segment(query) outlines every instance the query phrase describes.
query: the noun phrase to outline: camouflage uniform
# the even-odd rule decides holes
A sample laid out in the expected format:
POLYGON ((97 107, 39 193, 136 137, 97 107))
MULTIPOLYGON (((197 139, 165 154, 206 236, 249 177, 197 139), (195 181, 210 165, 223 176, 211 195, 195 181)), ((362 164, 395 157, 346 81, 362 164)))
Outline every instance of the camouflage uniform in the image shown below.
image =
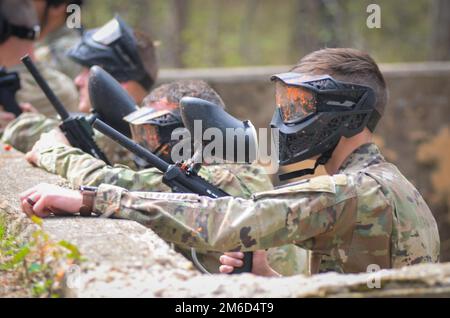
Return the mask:
MULTIPOLYGON (((31 113, 24 113, 8 124, 4 131, 1 142, 8 144, 20 151, 25 153, 31 150, 33 146, 39 139, 42 134, 50 131, 58 126, 60 122, 55 119, 49 118, 41 114, 31 113)), ((103 151, 110 162, 117 164, 121 164, 133 167, 135 166, 132 155, 125 149, 110 139, 94 129, 94 139, 98 146, 103 151)))
MULTIPOLYGON (((49 116, 54 115, 55 113, 54 109, 32 76, 25 67, 24 65, 20 64, 7 70, 19 72, 21 88, 16 95, 16 99, 18 103, 30 103, 42 114, 49 116)), ((63 74, 49 67, 45 67, 42 63, 35 63, 38 69, 46 80, 55 94, 61 101, 68 111, 76 111, 78 107, 78 93, 73 81, 63 74)))
MULTIPOLYGON (((40 151, 38 166, 49 172, 65 177, 75 188, 84 185, 97 186, 104 183, 122 187, 134 191, 149 191, 168 192, 172 191, 162 181, 162 173, 156 169, 152 168, 139 171, 134 171, 122 165, 108 166, 103 162, 77 149, 64 145, 59 145, 40 151)), ((214 185, 234 196, 249 198, 252 193, 272 189, 272 185, 268 177, 260 166, 229 164, 231 165, 214 165, 202 167, 199 174, 214 185)), ((272 265, 286 275, 290 275, 307 272, 307 259, 306 252, 292 245, 288 245, 278 248, 269 250, 269 259, 272 265)), ((199 259, 211 271, 217 271, 219 266, 217 252, 210 257, 198 254, 199 259)), ((185 256, 190 257, 186 249, 181 251, 185 256)))
POLYGON ((59 122, 55 119, 49 118, 42 114, 32 113, 22 113, 21 115, 7 125, 3 133, 1 140, 2 143, 11 145, 18 150, 24 153, 28 152, 39 139, 42 133, 48 132, 58 126, 59 122))
POLYGON ((75 29, 69 29, 65 24, 64 26, 46 36, 44 40, 38 43, 35 52, 36 59, 61 72, 73 79, 81 72, 82 67, 69 58, 66 54, 68 50, 81 40, 80 32, 75 29))
POLYGON ((345 161, 337 174, 330 176, 321 176, 298 182, 279 189, 255 194, 249 199, 229 197, 214 199, 191 194, 179 194, 132 192, 110 185, 100 185, 94 204, 95 213, 135 220, 151 228, 163 238, 180 245, 220 251, 240 250, 251 251, 292 243, 312 251, 311 273, 322 272, 331 270, 346 273, 365 272, 370 264, 375 264, 382 268, 394 268, 420 263, 439 262, 439 236, 436 223, 428 207, 414 186, 390 163, 386 162, 374 144, 366 144, 354 151, 345 161))

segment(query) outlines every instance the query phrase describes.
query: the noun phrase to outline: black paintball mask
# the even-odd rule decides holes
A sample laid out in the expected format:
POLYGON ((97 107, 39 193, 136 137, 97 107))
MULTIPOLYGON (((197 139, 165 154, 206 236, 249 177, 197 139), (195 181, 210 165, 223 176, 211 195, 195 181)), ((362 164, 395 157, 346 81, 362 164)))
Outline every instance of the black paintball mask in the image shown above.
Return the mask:
POLYGON ((153 85, 154 81, 145 70, 143 63, 138 53, 137 41, 131 28, 117 14, 116 17, 99 29, 87 30, 78 44, 68 51, 68 56, 81 65, 89 68, 94 65, 100 66, 115 78, 118 82, 136 81, 142 85, 145 89, 149 89, 153 85))
MULTIPOLYGON (((176 129, 184 127, 180 116, 179 109, 171 110, 159 110, 149 107, 144 107, 124 117, 124 120, 129 123, 133 140, 142 146, 148 149, 166 162, 173 163, 171 159, 171 152, 173 147, 177 141, 171 139, 172 132, 176 129)), ((141 169, 146 167, 143 162, 136 160, 136 163, 141 169)))
POLYGON ((33 41, 38 39, 40 32, 40 28, 38 24, 33 27, 29 27, 12 24, 0 13, 0 44, 5 42, 9 37, 14 36, 23 39, 33 41))
POLYGON ((284 166, 319 156, 314 168, 291 172, 280 176, 280 180, 285 180, 302 176, 308 174, 313 174, 318 165, 323 165, 329 160, 341 137, 351 137, 359 133, 367 126, 372 132, 381 116, 374 108, 376 99, 373 89, 367 86, 360 85, 338 81, 330 76, 308 77, 302 74, 292 72, 274 75, 271 79, 276 85, 276 108, 270 127, 279 129, 279 163, 284 166))

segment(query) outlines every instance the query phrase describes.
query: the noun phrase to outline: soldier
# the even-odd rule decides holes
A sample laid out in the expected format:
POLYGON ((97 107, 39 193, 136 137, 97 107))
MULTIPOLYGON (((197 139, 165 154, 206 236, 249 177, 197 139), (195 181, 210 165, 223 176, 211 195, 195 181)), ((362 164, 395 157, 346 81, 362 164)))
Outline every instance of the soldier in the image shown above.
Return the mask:
MULTIPOLYGON (((99 29, 87 30, 83 36, 82 41, 73 47, 68 53, 69 57, 82 67, 82 72, 74 79, 79 91, 79 98, 78 111, 85 113, 89 113, 91 109, 88 90, 88 84, 89 68, 94 65, 98 65, 102 67, 116 79, 135 100, 139 105, 156 80, 158 69, 153 42, 142 33, 132 31, 120 17, 117 16, 99 29)), ((21 116, 9 124, 4 133, 2 141, 23 152, 28 152, 43 132, 48 132, 59 125, 58 121, 47 117, 42 114, 27 114, 21 116)), ((124 151, 106 138, 96 136, 96 141, 110 161, 117 163, 132 164, 124 151)))
MULTIPOLYGON (((28 160, 39 167, 68 179, 72 186, 78 189, 81 185, 96 186, 105 183, 122 187, 132 191, 147 191, 172 192, 162 181, 163 175, 158 169, 152 168, 136 171, 120 164, 112 167, 76 148, 67 145, 60 133, 53 132, 44 134, 27 155, 28 160), (55 140, 62 141, 57 144, 55 140)), ((202 81, 187 80, 164 84, 156 88, 144 99, 143 108, 128 116, 134 140, 150 150, 167 162, 171 162, 171 151, 173 143, 171 136, 173 130, 182 126, 178 106, 182 97, 187 96, 196 97, 206 100, 224 108, 225 106, 219 95, 206 83, 202 81), (173 124, 167 126, 167 121, 173 124)), ((234 196, 248 198, 254 193, 273 189, 271 182, 263 168, 258 165, 227 164, 202 166, 198 174, 217 187, 234 196)), ((269 263, 285 275, 291 275, 306 272, 306 253, 292 245, 288 245, 281 248, 269 250, 269 263)), ((215 253, 207 257, 201 254, 197 255, 210 272, 217 272, 219 268, 218 255, 215 253)), ((183 254, 189 257, 189 250, 182 250, 183 254)))
POLYGON ((34 0, 34 2, 39 20, 41 29, 39 41, 36 45, 36 50, 35 54, 38 61, 45 62, 48 66, 61 72, 73 79, 81 72, 81 66, 70 59, 67 55, 67 51, 81 40, 82 29, 80 25, 78 28, 69 28, 66 23, 66 19, 71 12, 67 12, 68 6, 73 5, 82 6, 83 0, 34 0))
MULTIPOLYGON (((290 73, 278 74, 272 78, 276 84, 276 109, 271 125, 279 129, 279 159, 281 164, 289 164, 312 158, 316 159, 316 165, 323 164, 328 175, 316 177, 287 185, 275 190, 253 194, 251 199, 227 197, 216 199, 190 194, 136 193, 114 186, 104 184, 95 189, 80 192, 47 185, 36 186, 22 194, 22 208, 28 215, 48 216, 48 208, 61 208, 75 214, 84 206, 83 210, 90 210, 97 214, 137 220, 152 229, 163 238, 181 245, 218 251, 240 251, 222 258, 222 272, 241 266, 242 251, 255 251, 285 244, 292 243, 312 251, 311 273, 331 271, 343 273, 356 273, 375 268, 396 268, 414 264, 438 262, 440 241, 435 219, 420 194, 393 164, 386 161, 372 140, 372 134, 384 111, 387 98, 387 91, 384 79, 376 64, 368 54, 352 49, 321 49, 304 57, 290 73)), ((254 253, 254 272, 265 275, 276 274, 254 253)), ((296 177, 306 173, 312 173, 314 169, 292 173, 287 177, 296 177)))
MULTIPOLYGON (((17 93, 16 97, 19 104, 24 103, 29 103, 40 112, 46 115, 54 113, 52 108, 44 94, 36 84, 27 70, 20 62, 20 58, 27 54, 33 57, 34 53, 34 42, 37 38, 39 33, 38 21, 32 0, 19 1, 9 0, 2 0, 0 3, 0 65, 6 67, 8 71, 17 72, 20 78, 21 89, 17 93)), ((75 110, 78 102, 76 89, 71 80, 63 74, 50 68, 45 67, 38 62, 37 66, 43 76, 53 88, 55 93, 69 109, 75 110)), ((4 125, 16 117, 12 114, 4 112, 0 107, 0 118, 4 119, 4 125)), ((29 105, 25 107, 24 111, 32 109, 29 105)))

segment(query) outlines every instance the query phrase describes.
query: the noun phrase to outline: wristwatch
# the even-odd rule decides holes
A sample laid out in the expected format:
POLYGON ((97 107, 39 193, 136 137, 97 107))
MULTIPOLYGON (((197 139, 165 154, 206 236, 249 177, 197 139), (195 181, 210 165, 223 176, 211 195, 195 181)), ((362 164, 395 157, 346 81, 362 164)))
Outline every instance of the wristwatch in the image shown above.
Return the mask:
POLYGON ((79 211, 80 215, 84 217, 88 217, 92 215, 93 210, 94 206, 94 202, 97 191, 97 187, 84 186, 80 186, 79 189, 82 195, 82 205, 79 211))

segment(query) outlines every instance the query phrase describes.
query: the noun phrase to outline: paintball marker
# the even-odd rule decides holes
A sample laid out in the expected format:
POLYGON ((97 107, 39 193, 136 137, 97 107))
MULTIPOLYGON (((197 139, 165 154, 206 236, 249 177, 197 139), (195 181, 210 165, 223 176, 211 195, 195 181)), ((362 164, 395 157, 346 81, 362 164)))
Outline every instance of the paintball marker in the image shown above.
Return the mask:
POLYGON ((124 89, 118 90, 108 90, 108 87, 103 86, 102 83, 106 83, 110 81, 115 81, 115 79, 108 73, 98 66, 93 66, 90 70, 90 82, 92 82, 89 86, 89 93, 93 110, 93 114, 110 126, 117 130, 131 139, 131 133, 129 124, 123 120, 124 117, 134 112, 138 109, 134 100, 124 89), (108 103, 104 101, 105 96, 110 102, 108 103), (114 103, 115 100, 122 101, 122 103, 114 103), (95 89, 97 92, 91 92, 91 89, 95 89), (94 82, 98 81, 98 85, 94 82), (100 97, 100 101, 96 100, 100 97), (111 107, 112 104, 115 107, 111 107))
POLYGON ((205 100, 193 97, 183 97, 180 102, 180 113, 185 127, 193 137, 196 144, 203 144, 205 147, 211 140, 204 140, 201 138, 207 130, 213 128, 219 131, 224 138, 220 144, 216 139, 215 144, 221 147, 220 151, 215 151, 215 157, 229 162, 238 163, 251 163, 256 159, 258 150, 257 147, 257 138, 256 129, 250 121, 242 121, 227 113, 223 108, 205 100), (201 134, 196 133, 194 125, 200 121, 201 134))
MULTIPOLYGON (((197 170, 194 166, 183 163, 170 164, 160 158, 151 152, 103 122, 98 118, 93 121, 93 127, 99 131, 124 147, 163 173, 163 182, 175 192, 182 193, 193 193, 214 198, 229 196, 226 192, 212 185, 201 177, 197 175, 197 170)), ((89 87, 90 97, 94 107, 102 108, 94 103, 105 103, 109 104, 114 103, 120 104, 131 103, 125 98, 112 100, 109 98, 113 91, 119 91, 123 89, 117 81, 112 78, 102 77, 101 72, 91 73, 89 81, 89 87)), ((232 273, 250 272, 252 259, 250 256, 250 260, 246 259, 243 267, 237 269, 232 273)), ((192 254, 194 261, 199 268, 205 271, 203 267, 198 262, 194 248, 192 254)))
MULTIPOLYGON (((231 162, 251 163, 256 156, 257 150, 257 138, 256 131, 253 125, 250 121, 240 121, 229 114, 221 107, 202 99, 191 97, 183 97, 180 102, 180 112, 184 126, 189 131, 190 136, 194 138, 194 144, 204 144, 209 143, 201 138, 206 130, 213 128, 218 129, 224 137, 222 144, 221 159, 231 162), (201 134, 196 134, 194 124, 199 121, 201 122, 201 134), (233 131, 233 136, 227 135, 227 131, 233 131)), ((253 255, 253 252, 244 252, 244 265, 241 269, 241 272, 251 272, 253 255)))
POLYGON ((53 92, 39 72, 29 56, 26 56, 21 59, 23 63, 31 74, 59 115, 62 121, 59 127, 64 134, 71 145, 78 148, 87 153, 109 164, 109 162, 103 152, 98 147, 93 138, 94 133, 86 117, 77 115, 78 116, 70 115, 60 101, 53 92))
POLYGON ((5 68, 1 66, 0 71, 0 105, 3 106, 4 111, 13 113, 16 117, 20 115, 22 111, 15 99, 15 95, 17 91, 21 88, 20 81, 19 77, 17 72, 7 72, 5 68))

